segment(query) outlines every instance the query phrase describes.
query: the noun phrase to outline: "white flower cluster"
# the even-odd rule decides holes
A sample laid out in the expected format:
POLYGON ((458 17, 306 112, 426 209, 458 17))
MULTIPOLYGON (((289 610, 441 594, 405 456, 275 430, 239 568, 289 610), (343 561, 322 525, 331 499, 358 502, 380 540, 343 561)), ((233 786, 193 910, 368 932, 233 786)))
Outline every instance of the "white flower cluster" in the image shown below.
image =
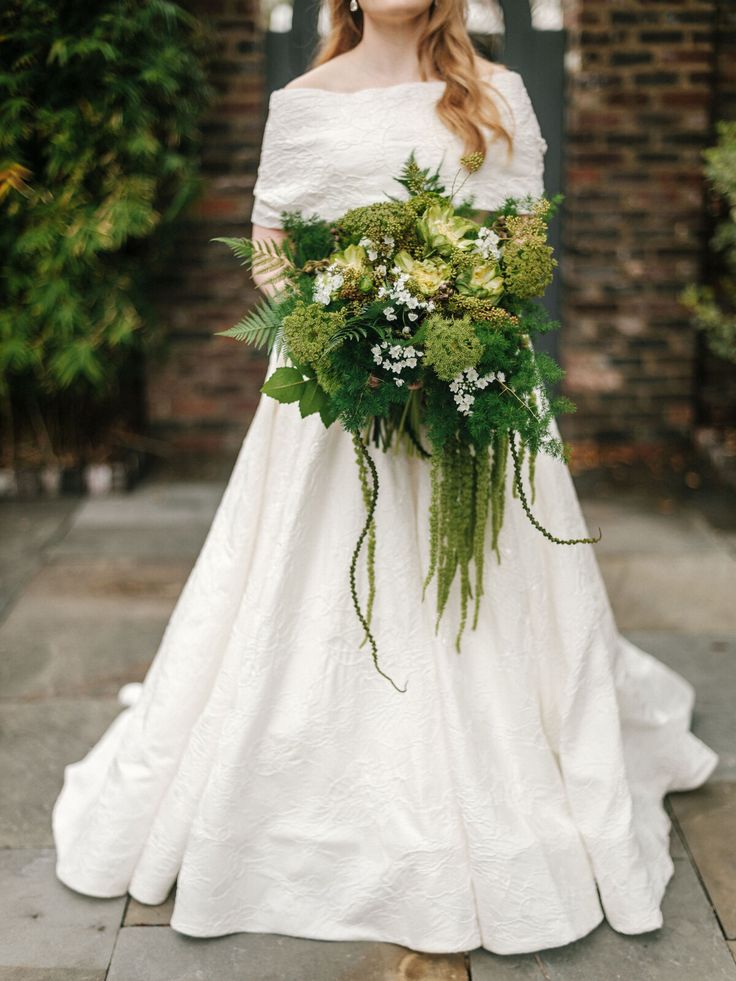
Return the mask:
POLYGON ((498 244, 500 240, 499 236, 491 229, 481 225, 479 230, 477 239, 475 241, 475 251, 479 253, 486 259, 491 257, 496 258, 500 258, 500 249, 498 244))
MULTIPOLYGON (((397 277, 385 285, 381 285, 377 291, 377 297, 387 297, 393 304, 406 307, 408 320, 415 321, 420 317, 416 310, 424 309, 430 312, 435 309, 436 304, 433 299, 427 300, 414 296, 405 286, 410 274, 402 272, 398 266, 393 266, 391 272, 397 277)), ((382 310, 388 321, 396 320, 397 316, 394 306, 390 304, 382 310)), ((404 326, 401 332, 405 334, 411 334, 410 326, 404 326)))
POLYGON ((333 293, 343 284, 344 276, 334 264, 316 274, 313 289, 313 300, 324 305, 328 305, 331 301, 333 293))
MULTIPOLYGON (((371 350, 376 364, 397 374, 398 375, 405 367, 415 368, 418 362, 418 358, 424 353, 410 345, 404 346, 400 344, 390 345, 388 341, 383 341, 374 345, 371 350)), ((401 387, 404 383, 404 378, 395 377, 395 384, 401 387)))
MULTIPOLYGON (((358 244, 365 248, 367 256, 370 262, 376 262, 379 256, 379 252, 385 253, 389 253, 394 250, 395 242, 393 236, 387 234, 383 236, 382 242, 378 244, 366 236, 360 239, 358 244)), ((378 267, 375 269, 380 273, 381 269, 383 270, 382 274, 385 275, 386 270, 386 266, 378 267)))
POLYGON ((457 410, 463 414, 468 415, 472 414, 472 404, 475 400, 474 392, 478 389, 485 389, 487 385, 496 380, 505 384, 505 372, 493 372, 480 376, 475 368, 471 367, 462 371, 450 382, 449 387, 454 394, 454 400, 457 406, 457 410))

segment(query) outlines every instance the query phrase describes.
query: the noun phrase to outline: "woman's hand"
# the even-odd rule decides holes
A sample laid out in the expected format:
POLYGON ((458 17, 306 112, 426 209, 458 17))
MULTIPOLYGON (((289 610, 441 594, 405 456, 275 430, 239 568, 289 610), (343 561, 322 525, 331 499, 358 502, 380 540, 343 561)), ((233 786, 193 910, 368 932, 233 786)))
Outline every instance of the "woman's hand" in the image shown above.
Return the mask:
MULTIPOLYGON (((286 283, 286 277, 266 282, 276 274, 278 268, 276 264, 268 264, 268 268, 264 268, 266 264, 261 264, 256 262, 251 270, 253 281, 258 289, 266 295, 272 296, 280 290, 286 283)), ((264 241, 271 240, 278 244, 284 241, 287 237, 287 233, 282 228, 271 228, 254 224, 252 226, 252 233, 251 237, 253 241, 264 241)), ((284 268, 289 264, 284 259, 284 268)))

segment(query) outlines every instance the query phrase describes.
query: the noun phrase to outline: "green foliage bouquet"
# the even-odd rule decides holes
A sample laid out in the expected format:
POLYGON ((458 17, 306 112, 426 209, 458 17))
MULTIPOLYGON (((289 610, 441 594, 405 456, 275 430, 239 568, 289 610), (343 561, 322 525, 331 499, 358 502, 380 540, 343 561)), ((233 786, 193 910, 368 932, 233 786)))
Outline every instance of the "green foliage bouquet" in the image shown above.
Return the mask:
MULTIPOLYGON (((534 517, 522 483, 522 467, 526 457, 533 500, 534 462, 540 449, 566 460, 568 448, 549 431, 553 415, 574 408, 565 398, 548 399, 543 387, 563 374, 554 359, 534 351, 529 335, 559 327, 533 299, 544 293, 557 263, 548 240, 548 222, 558 200, 509 198, 480 224, 472 218, 472 202, 452 203, 462 185, 447 192, 437 172, 420 169, 412 152, 397 179, 409 195, 354 208, 332 223, 286 210, 282 215, 285 241, 220 238, 249 268, 264 270, 265 282, 280 281, 275 296, 266 296, 235 326, 219 333, 284 353, 288 363, 275 368, 261 391, 281 402, 297 402, 302 416, 318 413, 327 428, 337 421, 352 435, 367 513, 350 565, 350 586, 355 609, 371 647, 374 664, 381 674, 370 620, 375 590, 375 510, 380 480, 368 446, 399 449, 427 458, 431 469, 430 562, 422 590, 436 577, 436 630, 458 572, 462 612, 455 641, 458 653, 471 597, 474 601, 473 629, 477 625, 489 515, 492 546, 498 559, 508 457, 514 466, 512 486, 532 524, 555 543, 570 544, 598 539, 560 539, 548 532, 534 517), (355 590, 355 564, 367 536, 369 597, 364 613, 355 590)), ((463 167, 471 174, 483 163, 480 153, 462 158, 463 167)))

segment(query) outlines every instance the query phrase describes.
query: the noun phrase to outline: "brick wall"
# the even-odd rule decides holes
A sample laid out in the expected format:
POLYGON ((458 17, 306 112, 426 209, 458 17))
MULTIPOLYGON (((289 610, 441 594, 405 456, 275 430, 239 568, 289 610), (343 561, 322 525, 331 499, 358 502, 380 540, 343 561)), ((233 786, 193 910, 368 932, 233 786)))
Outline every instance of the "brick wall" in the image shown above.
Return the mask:
MULTIPOLYGON (((696 387, 703 379, 703 357, 685 311, 675 299, 683 283, 701 274, 708 228, 700 153, 711 141, 715 93, 732 113, 735 101, 732 3, 727 0, 563 0, 568 34, 564 238, 560 270, 563 296, 561 358, 567 370, 565 388, 579 411, 560 420, 564 433, 576 446, 578 460, 607 446, 655 447, 691 437, 697 404, 696 387)), ((213 235, 249 235, 248 219, 265 110, 263 37, 255 0, 188 0, 188 8, 212 21, 222 40, 212 71, 220 96, 204 124, 204 169, 208 190, 182 230, 177 272, 161 280, 157 300, 170 322, 170 342, 163 359, 149 363, 146 377, 151 433, 188 453, 232 454, 239 445, 257 403, 266 365, 264 357, 229 339, 213 337, 212 332, 233 324, 255 297, 247 276, 223 246, 208 242, 213 235)))
POLYGON ((155 301, 169 329, 163 356, 148 360, 146 376, 147 406, 150 433, 187 454, 232 454, 239 447, 257 402, 266 367, 264 356, 231 339, 214 336, 213 332, 231 326, 256 299, 247 271, 239 266, 225 245, 208 241, 217 235, 246 236, 250 234, 251 193, 259 156, 264 110, 265 67, 257 0, 188 0, 187 9, 211 22, 219 38, 219 48, 212 61, 211 76, 219 95, 203 124, 203 172, 207 189, 178 235, 176 267, 160 278, 155 301))
POLYGON ((675 299, 684 282, 700 275, 706 229, 700 152, 711 140, 716 4, 711 0, 671 0, 667 3, 645 3, 638 0, 581 0, 568 8, 569 41, 567 95, 566 193, 562 263, 563 325, 560 356, 567 371, 564 388, 578 406, 578 412, 562 421, 563 432, 577 447, 634 444, 643 448, 688 438, 692 430, 697 362, 696 339, 685 310, 675 299))

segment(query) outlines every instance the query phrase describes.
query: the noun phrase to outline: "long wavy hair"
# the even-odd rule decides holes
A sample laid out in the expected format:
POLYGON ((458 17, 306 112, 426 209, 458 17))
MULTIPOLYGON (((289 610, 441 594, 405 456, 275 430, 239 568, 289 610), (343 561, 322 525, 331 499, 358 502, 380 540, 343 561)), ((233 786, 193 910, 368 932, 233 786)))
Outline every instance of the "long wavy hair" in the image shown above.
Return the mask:
MULTIPOLYGON (((502 123, 498 109, 488 90, 488 83, 476 73, 474 48, 466 26, 468 0, 431 0, 427 22, 418 42, 418 54, 422 81, 436 75, 446 83, 436 108, 441 121, 461 139, 465 153, 487 152, 486 137, 480 126, 485 126, 493 136, 506 140, 508 155, 512 149, 512 136, 502 123)), ((361 39, 363 31, 363 10, 349 11, 348 0, 324 0, 328 8, 330 29, 322 40, 309 66, 313 68, 355 47, 361 39)), ((496 95, 504 97, 491 85, 496 95)))

